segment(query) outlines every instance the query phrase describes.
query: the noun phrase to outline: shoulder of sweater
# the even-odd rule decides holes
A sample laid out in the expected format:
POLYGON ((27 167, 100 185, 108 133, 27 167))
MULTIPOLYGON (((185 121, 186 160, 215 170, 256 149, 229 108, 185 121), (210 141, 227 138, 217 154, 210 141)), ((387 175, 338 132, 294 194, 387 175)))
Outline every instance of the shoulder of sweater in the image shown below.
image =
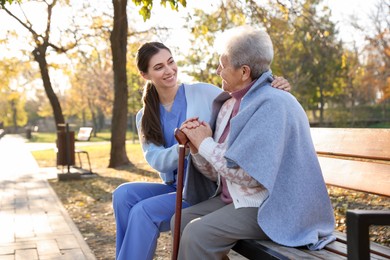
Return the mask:
POLYGON ((136 117, 136 121, 137 129, 140 125, 140 123, 143 113, 143 108, 142 108, 137 112, 136 117))
POLYGON ((222 89, 221 89, 214 85, 208 83, 200 82, 196 82, 198 83, 193 83, 189 84, 183 83, 186 90, 186 91, 188 90, 193 91, 197 91, 198 89, 203 91, 206 90, 210 89, 210 91, 215 91, 222 92, 222 89))
POLYGON ((259 105, 264 105, 268 106, 271 110, 267 110, 270 115, 274 113, 280 113, 281 108, 288 113, 295 113, 297 109, 301 109, 302 108, 298 100, 291 93, 271 87, 270 85, 267 85, 253 91, 248 92, 244 97, 241 103, 242 107, 250 107, 254 106, 255 107, 259 105))
POLYGON ((142 117, 144 108, 142 108, 137 112, 136 117, 136 121, 140 120, 142 117))
POLYGON ((270 84, 268 84, 264 86, 259 88, 252 92, 251 91, 247 93, 249 97, 250 96, 257 96, 262 99, 272 100, 276 102, 278 101, 295 100, 296 102, 296 98, 289 92, 272 87, 270 84))

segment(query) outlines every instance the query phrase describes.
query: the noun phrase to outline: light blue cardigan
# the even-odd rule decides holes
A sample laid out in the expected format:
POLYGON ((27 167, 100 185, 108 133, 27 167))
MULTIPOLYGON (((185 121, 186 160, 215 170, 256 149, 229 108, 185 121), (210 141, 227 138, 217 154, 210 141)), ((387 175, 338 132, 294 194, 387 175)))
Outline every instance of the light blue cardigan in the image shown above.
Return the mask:
MULTIPOLYGON (((334 227, 334 220, 333 211, 311 137, 309 124, 306 114, 297 100, 290 93, 273 88, 269 85, 272 80, 270 70, 261 76, 242 99, 239 112, 231 121, 231 129, 228 141, 228 149, 224 156, 228 162, 228 167, 241 167, 264 186, 269 191, 269 196, 258 209, 258 224, 271 240, 283 245, 295 247, 307 245, 310 249, 315 250, 323 248, 327 243, 332 242, 335 238, 332 234, 334 227)), ((213 127, 220 107, 227 97, 225 92, 215 99, 211 124, 213 127)), ((200 187, 187 183, 188 192, 183 195, 194 203, 200 200, 193 195, 199 195, 200 187)), ((194 167, 189 166, 187 174, 189 180, 197 179, 198 173, 194 167)), ((209 192, 209 188, 204 192, 209 192)))
MULTIPOLYGON (((200 120, 209 121, 210 119, 212 104, 216 96, 222 92, 221 89, 213 85, 205 83, 197 83, 193 84, 183 84, 184 87, 187 105, 186 118, 194 117, 198 116, 200 120)), ((174 181, 174 175, 173 171, 178 168, 178 146, 177 144, 167 148, 150 143, 140 141, 144 156, 149 165, 154 169, 159 172, 161 179, 165 182, 170 182, 174 181)), ((136 123, 139 136, 141 136, 141 121, 143 113, 143 108, 136 114, 136 123)))

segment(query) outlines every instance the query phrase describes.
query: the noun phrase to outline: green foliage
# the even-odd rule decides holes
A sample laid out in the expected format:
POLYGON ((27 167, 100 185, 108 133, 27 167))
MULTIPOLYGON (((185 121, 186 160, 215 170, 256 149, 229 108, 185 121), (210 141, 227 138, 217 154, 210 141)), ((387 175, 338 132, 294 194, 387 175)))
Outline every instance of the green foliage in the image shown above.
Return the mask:
POLYGON ((166 6, 167 1, 170 5, 172 10, 178 10, 179 6, 179 2, 183 7, 186 7, 186 0, 161 0, 161 6, 162 4, 165 8, 166 6))
MULTIPOLYGON (((364 128, 369 127, 378 127, 388 128, 390 121, 388 120, 390 112, 390 108, 383 107, 382 105, 371 105, 349 106, 341 106, 336 104, 332 107, 327 108, 324 117, 324 119, 321 125, 325 126, 340 127, 360 127, 364 128)), ((319 123, 318 120, 313 117, 310 121, 316 125, 319 123)))
MULTIPOLYGON (((136 3, 136 6, 141 6, 140 11, 139 9, 139 14, 143 17, 144 21, 150 19, 151 15, 151 11, 153 7, 153 0, 132 0, 135 5, 136 3)), ((174 10, 178 11, 179 5, 180 4, 184 7, 186 7, 186 0, 161 0, 160 3, 162 5, 166 8, 166 4, 169 3, 172 10, 174 10)))
POLYGON ((240 3, 236 1, 226 1, 226 3, 221 2, 221 6, 215 11, 211 13, 206 13, 205 11, 198 9, 194 11, 194 16, 187 18, 187 25, 192 34, 191 39, 191 47, 184 60, 179 63, 187 74, 193 77, 195 81, 207 82, 218 86, 221 82, 220 77, 215 73, 219 63, 218 55, 213 47, 215 42, 215 37, 221 32, 236 26, 245 24, 246 18, 244 13, 242 12, 240 3))
POLYGON ((326 104, 332 101, 334 97, 343 92, 343 83, 341 79, 343 75, 342 60, 343 49, 341 44, 337 39, 337 32, 335 28, 335 24, 330 20, 330 12, 328 8, 319 9, 320 0, 306 0, 296 4, 288 8, 279 1, 273 5, 279 7, 269 11, 252 0, 247 0, 250 17, 248 18, 252 24, 262 24, 273 40, 275 53, 274 61, 272 67, 274 74, 287 78, 292 86, 292 91, 301 103, 305 109, 320 109, 319 119, 323 121, 323 114, 326 104))
POLYGON ((370 128, 390 128, 390 122, 381 122, 383 123, 378 123, 367 126, 370 128))
POLYGON ((136 60, 135 56, 139 47, 139 42, 135 43, 128 44, 128 54, 127 73, 128 79, 129 95, 128 110, 131 115, 135 115, 142 106, 141 100, 143 87, 146 82, 140 76, 135 60, 136 60))
POLYGON ((11 58, 9 59, 5 58, 2 60, 0 60, 0 67, 2 68, 0 71, 0 78, 2 79, 2 83, 0 86, 0 121, 2 121, 6 127, 14 127, 15 130, 19 127, 23 127, 27 122, 27 116, 26 111, 24 107, 26 102, 26 94, 23 87, 24 81, 28 81, 28 74, 31 68, 29 62, 21 62, 15 58, 11 58))
MULTIPOLYGON (((212 47, 216 36, 221 32, 232 27, 247 23, 265 29, 270 35, 274 44, 275 57, 272 66, 273 74, 287 78, 292 86, 292 91, 306 110, 313 111, 315 121, 326 122, 330 119, 340 122, 356 122, 376 115, 354 108, 358 105, 374 103, 377 95, 376 88, 368 86, 383 84, 386 80, 371 77, 375 70, 365 71, 358 58, 359 54, 347 50, 338 39, 338 32, 335 25, 330 19, 330 10, 327 6, 322 7, 322 0, 311 0, 297 1, 291 6, 284 5, 283 2, 271 0, 267 3, 262 3, 254 0, 238 1, 221 1, 219 8, 210 13, 200 10, 195 10, 194 15, 186 19, 188 28, 192 34, 190 50, 184 60, 179 63, 194 80, 207 82, 219 85, 220 80, 215 71, 218 65, 218 57, 212 47)), ((385 89, 383 96, 387 97, 385 89)))
POLYGON ((0 0, 0 7, 6 6, 4 5, 6 4, 19 3, 22 1, 20 0, 0 0))

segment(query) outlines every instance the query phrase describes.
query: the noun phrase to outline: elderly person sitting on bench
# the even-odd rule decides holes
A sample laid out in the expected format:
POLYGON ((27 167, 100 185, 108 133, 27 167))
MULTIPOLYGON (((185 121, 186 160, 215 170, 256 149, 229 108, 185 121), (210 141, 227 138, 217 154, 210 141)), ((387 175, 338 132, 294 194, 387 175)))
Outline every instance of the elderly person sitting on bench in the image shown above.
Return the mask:
MULTIPOLYGON (((288 92, 275 90, 270 84, 272 77, 270 67, 273 57, 273 46, 269 35, 265 32, 246 26, 235 29, 227 40, 221 54, 217 74, 221 77, 223 92, 215 100, 213 106, 213 114, 210 125, 195 118, 187 119, 180 128, 190 140, 191 158, 187 172, 184 199, 195 205, 182 211, 181 239, 178 259, 223 259, 236 242, 241 239, 269 239, 282 245, 294 247, 305 246, 313 250, 320 249, 333 240, 334 220, 333 211, 310 134, 310 128, 306 114, 296 98, 288 92), (206 194, 210 199, 201 202, 197 196, 205 197, 204 193, 211 190, 204 185, 196 185, 197 178, 208 177, 210 187, 217 184, 214 194, 206 194)), ((171 228, 175 221, 172 217, 171 228)))

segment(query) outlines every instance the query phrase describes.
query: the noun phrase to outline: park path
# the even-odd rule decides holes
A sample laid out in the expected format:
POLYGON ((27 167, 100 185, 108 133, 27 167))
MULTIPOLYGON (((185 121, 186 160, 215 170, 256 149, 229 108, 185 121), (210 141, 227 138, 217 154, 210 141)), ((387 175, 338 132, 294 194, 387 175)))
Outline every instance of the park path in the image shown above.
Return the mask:
POLYGON ((50 148, 55 145, 44 147, 36 144, 32 147, 25 143, 24 139, 17 135, 5 135, 0 141, 0 260, 11 259, 87 259, 95 260, 95 257, 53 190, 47 180, 56 177, 56 171, 48 172, 40 169, 29 149, 50 148))

